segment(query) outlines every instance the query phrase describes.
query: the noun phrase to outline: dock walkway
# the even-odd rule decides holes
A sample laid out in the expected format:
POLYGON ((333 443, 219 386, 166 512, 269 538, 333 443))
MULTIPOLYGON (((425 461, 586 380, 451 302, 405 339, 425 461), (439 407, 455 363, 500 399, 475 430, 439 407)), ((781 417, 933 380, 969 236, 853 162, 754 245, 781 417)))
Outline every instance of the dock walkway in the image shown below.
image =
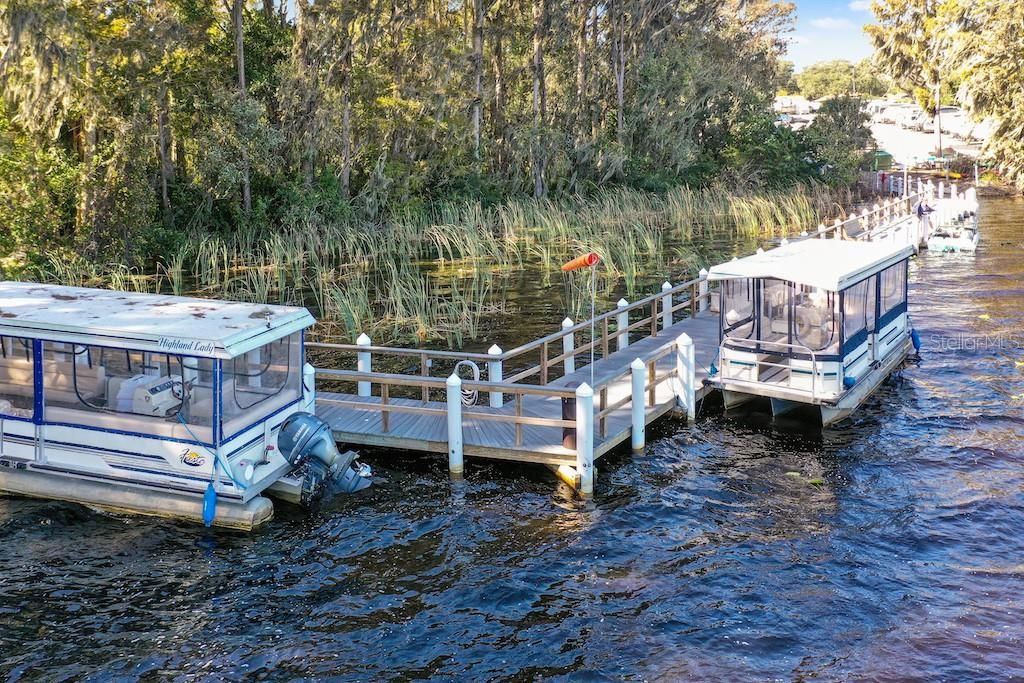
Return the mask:
MULTIPOLYGON (((680 335, 687 334, 693 342, 695 353, 695 398, 700 401, 708 391, 703 382, 717 350, 718 315, 707 310, 672 325, 595 361, 592 378, 590 364, 549 382, 548 387, 574 393, 577 387, 585 383, 605 391, 605 407, 609 409, 601 426, 599 418, 594 438, 594 459, 598 458, 627 439, 631 432, 631 363, 638 358, 646 365, 652 358, 656 376, 674 379, 677 360, 674 350, 680 335)), ((320 391, 317 396, 317 414, 330 425, 336 439, 342 443, 448 453, 446 401, 399 398, 389 398, 392 415, 386 430, 383 425, 385 409, 380 395, 363 397, 320 391)), ((520 428, 520 440, 516 439, 516 400, 495 408, 486 403, 486 396, 480 395, 479 405, 462 407, 463 445, 465 455, 557 465, 576 466, 576 451, 563 445, 565 427, 525 423, 520 428), (483 416, 503 416, 505 421, 483 416)), ((568 396, 528 393, 520 403, 520 415, 526 418, 562 419, 562 400, 568 396)), ((661 381, 655 387, 654 401, 645 404, 645 424, 649 424, 677 407, 677 387, 672 381, 661 381)), ((596 410, 601 411, 601 397, 596 402, 596 410)))

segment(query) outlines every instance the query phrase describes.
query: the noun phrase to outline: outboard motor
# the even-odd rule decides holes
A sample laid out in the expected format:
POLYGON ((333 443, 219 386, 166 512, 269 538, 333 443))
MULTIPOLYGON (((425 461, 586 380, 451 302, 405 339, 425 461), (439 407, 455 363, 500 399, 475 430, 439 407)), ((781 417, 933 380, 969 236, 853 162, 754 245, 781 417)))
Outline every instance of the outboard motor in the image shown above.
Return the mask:
POLYGON ((340 455, 328 425, 310 413, 298 412, 288 417, 282 425, 278 437, 278 448, 282 456, 296 468, 303 467, 304 471, 301 500, 305 506, 314 503, 323 496, 338 493, 354 493, 370 486, 369 471, 365 466, 358 469, 354 466, 355 454, 350 451, 340 455))

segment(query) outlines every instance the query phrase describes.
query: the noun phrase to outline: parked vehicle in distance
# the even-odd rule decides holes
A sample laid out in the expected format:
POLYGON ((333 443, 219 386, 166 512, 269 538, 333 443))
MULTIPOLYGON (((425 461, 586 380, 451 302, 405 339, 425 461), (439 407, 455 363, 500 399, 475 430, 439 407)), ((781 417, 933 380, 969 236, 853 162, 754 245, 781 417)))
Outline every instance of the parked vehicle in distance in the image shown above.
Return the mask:
POLYGON ((912 127, 912 123, 919 115, 925 112, 916 104, 914 105, 910 105, 897 112, 895 116, 895 123, 905 129, 912 127))
POLYGON ((968 137, 971 129, 975 125, 968 113, 958 108, 953 108, 956 110, 948 112, 941 111, 941 129, 942 133, 956 137, 963 138, 968 137))

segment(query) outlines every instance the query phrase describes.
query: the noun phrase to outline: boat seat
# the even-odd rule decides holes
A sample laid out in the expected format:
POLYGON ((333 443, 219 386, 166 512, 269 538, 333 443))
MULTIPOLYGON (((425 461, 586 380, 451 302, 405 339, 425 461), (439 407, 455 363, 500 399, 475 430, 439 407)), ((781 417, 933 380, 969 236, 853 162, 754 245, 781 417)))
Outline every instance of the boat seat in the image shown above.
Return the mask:
MULTIPOLYGON (((105 369, 101 366, 72 365, 72 361, 44 360, 42 364, 43 376, 43 384, 47 400, 68 403, 78 403, 79 399, 75 392, 75 375, 77 375, 78 392, 85 400, 105 397, 106 381, 105 369)), ((34 394, 33 381, 33 364, 31 359, 8 357, 0 359, 0 393, 15 396, 30 397, 34 394)))

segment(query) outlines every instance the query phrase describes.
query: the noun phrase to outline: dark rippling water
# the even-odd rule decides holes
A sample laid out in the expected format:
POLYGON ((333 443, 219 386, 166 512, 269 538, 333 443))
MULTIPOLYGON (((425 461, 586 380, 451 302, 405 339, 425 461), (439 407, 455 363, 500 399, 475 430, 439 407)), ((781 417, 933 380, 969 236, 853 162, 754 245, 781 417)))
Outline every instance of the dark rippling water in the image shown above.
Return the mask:
POLYGON ((855 679, 1004 680, 1024 674, 1024 202, 993 200, 983 204, 983 249, 975 256, 926 255, 912 264, 911 309, 925 346, 921 362, 902 371, 844 427, 813 432, 755 415, 728 418, 709 404, 694 427, 664 423, 644 456, 617 455, 603 462, 593 503, 577 505, 545 470, 469 462, 467 481, 452 485, 441 458, 372 454, 379 480, 369 494, 340 500, 313 516, 283 510, 267 529, 250 535, 211 531, 175 522, 109 516, 57 502, 0 499, 0 666, 10 679, 341 679, 587 679, 846 680, 855 679))

